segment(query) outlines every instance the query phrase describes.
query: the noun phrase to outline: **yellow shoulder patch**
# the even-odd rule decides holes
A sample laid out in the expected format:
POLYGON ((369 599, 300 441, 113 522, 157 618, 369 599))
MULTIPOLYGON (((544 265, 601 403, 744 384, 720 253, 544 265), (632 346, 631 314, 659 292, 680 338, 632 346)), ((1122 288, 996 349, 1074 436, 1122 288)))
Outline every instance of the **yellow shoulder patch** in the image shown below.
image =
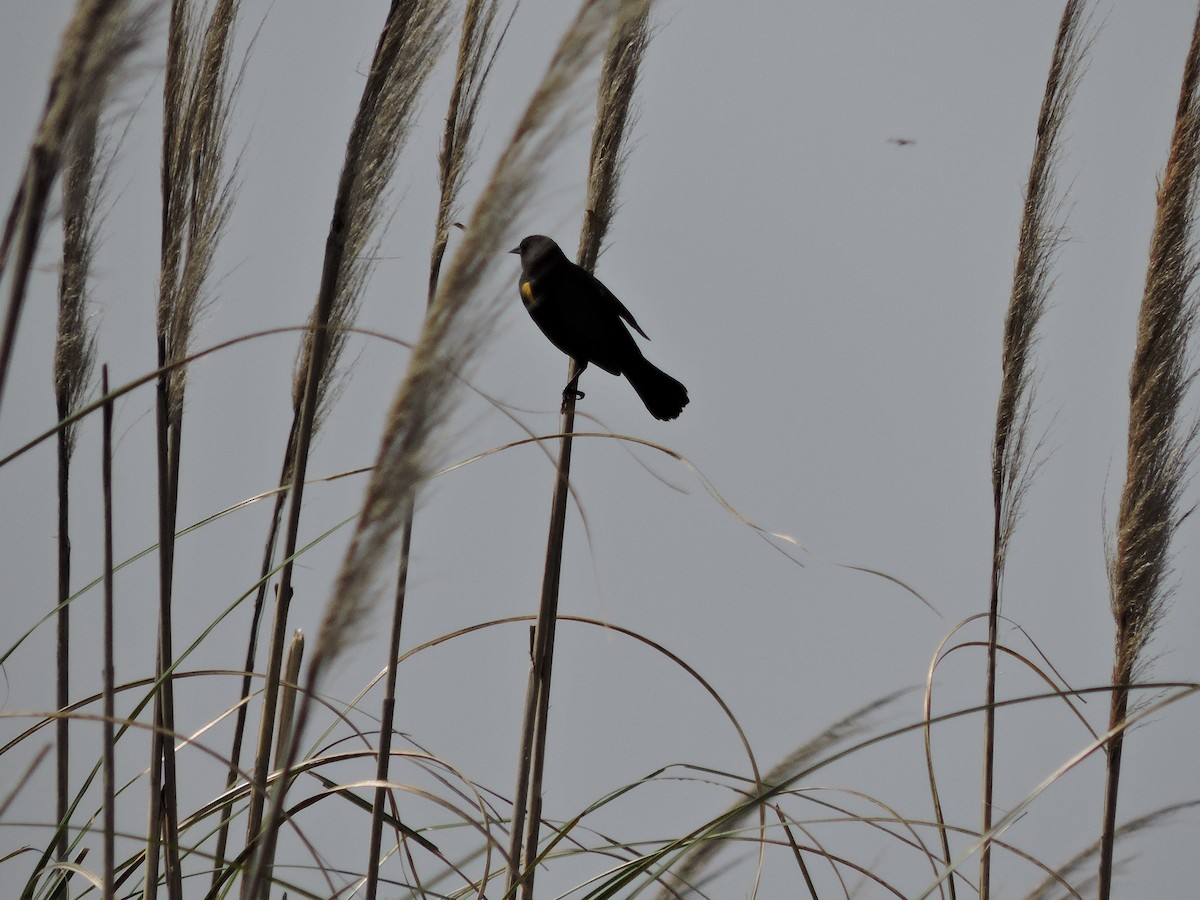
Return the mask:
POLYGON ((526 280, 521 282, 520 287, 520 293, 526 305, 532 305, 534 301, 533 290, 533 286, 531 281, 526 280))

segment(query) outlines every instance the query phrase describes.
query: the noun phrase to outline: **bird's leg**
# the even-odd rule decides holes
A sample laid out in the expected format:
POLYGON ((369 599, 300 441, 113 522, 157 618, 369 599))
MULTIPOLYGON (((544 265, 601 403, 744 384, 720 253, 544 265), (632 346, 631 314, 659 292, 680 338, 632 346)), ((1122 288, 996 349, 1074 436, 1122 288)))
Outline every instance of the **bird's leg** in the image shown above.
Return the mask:
POLYGON ((568 404, 582 399, 586 396, 584 392, 578 390, 577 385, 580 377, 587 366, 587 360, 583 361, 575 360, 575 373, 562 392, 562 399, 563 409, 565 410, 568 404))

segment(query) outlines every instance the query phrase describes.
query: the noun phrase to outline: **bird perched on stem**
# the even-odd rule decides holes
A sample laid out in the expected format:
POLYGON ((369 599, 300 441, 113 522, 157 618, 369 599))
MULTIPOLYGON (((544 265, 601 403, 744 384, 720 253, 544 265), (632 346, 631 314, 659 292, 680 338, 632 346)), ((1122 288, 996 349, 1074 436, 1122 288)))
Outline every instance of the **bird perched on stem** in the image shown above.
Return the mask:
POLYGON ((598 279, 571 261, 553 240, 543 235, 526 236, 512 253, 520 255, 522 267, 519 283, 520 294, 526 310, 552 344, 577 361, 577 374, 563 390, 563 403, 585 396, 577 388, 578 378, 591 362, 613 375, 624 375, 655 419, 674 420, 690 400, 685 386, 646 360, 627 327, 626 323, 644 338, 649 339, 628 310, 598 279))

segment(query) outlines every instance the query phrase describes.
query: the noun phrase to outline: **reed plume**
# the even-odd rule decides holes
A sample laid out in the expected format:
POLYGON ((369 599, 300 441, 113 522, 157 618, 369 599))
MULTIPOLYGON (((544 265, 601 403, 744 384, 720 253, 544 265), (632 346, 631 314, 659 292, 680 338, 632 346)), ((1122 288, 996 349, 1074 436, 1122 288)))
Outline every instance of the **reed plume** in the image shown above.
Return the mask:
POLYGON ((173 741, 175 721, 172 673, 174 665, 172 610, 174 556, 188 354, 195 326, 207 299, 207 285, 215 253, 232 207, 237 165, 227 172, 226 153, 236 79, 230 84, 233 28, 240 6, 239 0, 214 0, 202 25, 202 6, 185 0, 172 0, 168 28, 162 123, 160 272, 156 324, 156 346, 159 371, 156 396, 159 555, 159 633, 149 786, 150 800, 145 877, 147 900, 157 894, 160 838, 166 842, 168 891, 173 900, 183 897, 178 840, 177 782, 173 741))
POLYGON ((1195 449, 1196 425, 1182 423, 1182 402, 1193 378, 1187 351, 1197 313, 1192 288, 1197 269, 1192 229, 1200 164, 1200 16, 1198 12, 1186 61, 1166 170, 1162 176, 1130 380, 1130 407, 1126 475, 1116 526, 1115 547, 1109 562, 1111 604, 1116 626, 1109 728, 1116 730, 1108 746, 1105 795, 1097 896, 1105 900, 1111 895, 1117 800, 1125 736, 1122 729, 1129 711, 1130 687, 1145 676, 1145 650, 1165 610, 1171 591, 1170 541, 1180 521, 1179 502, 1195 449))
MULTIPOLYGON (((89 320, 91 270, 101 221, 100 202, 110 157, 100 136, 102 114, 124 64, 140 44, 149 25, 151 10, 126 8, 103 19, 84 54, 84 79, 95 79, 81 90, 66 136, 62 156, 62 181, 63 247, 58 289, 58 308, 53 373, 56 412, 60 423, 69 419, 82 408, 94 375, 97 336, 89 320)), ((56 671, 56 707, 65 710, 70 706, 70 678, 71 638, 69 601, 71 590, 70 472, 78 425, 66 423, 57 434, 58 549, 56 671)), ((56 849, 59 862, 67 862, 70 839, 66 824, 72 797, 69 783, 70 719, 63 715, 56 720, 56 810, 58 822, 56 849)), ((65 877, 60 890, 66 891, 65 877)))
POLYGON ((8 212, 0 239, 0 285, 8 272, 10 252, 16 247, 15 267, 12 273, 0 337, 0 403, 3 397, 20 319, 53 184, 58 176, 74 128, 95 120, 113 76, 143 39, 153 8, 135 8, 129 0, 79 0, 62 38, 52 72, 49 90, 19 187, 8 212))
MULTIPOLYGON (((1088 0, 1068 0, 1063 10, 1038 121, 1035 145, 1027 182, 1010 299, 1002 346, 1002 376, 992 453, 993 519, 993 547, 985 688, 982 833, 990 832, 993 816, 997 642, 1003 576, 1009 544, 1019 516, 1021 503, 1038 463, 1037 453, 1029 447, 1031 422, 1035 401, 1036 366, 1033 357, 1034 345, 1051 286, 1051 270, 1063 236, 1059 210, 1061 200, 1054 181, 1061 153, 1060 134, 1082 72, 1089 41, 1085 38, 1088 0)), ((991 846, 986 842, 980 856, 980 896, 986 900, 990 891, 991 846)), ((944 858, 950 860, 947 831, 940 829, 944 858)), ((940 805, 934 788, 935 815, 941 821, 940 805)), ((955 895, 954 879, 950 879, 950 892, 955 895)))

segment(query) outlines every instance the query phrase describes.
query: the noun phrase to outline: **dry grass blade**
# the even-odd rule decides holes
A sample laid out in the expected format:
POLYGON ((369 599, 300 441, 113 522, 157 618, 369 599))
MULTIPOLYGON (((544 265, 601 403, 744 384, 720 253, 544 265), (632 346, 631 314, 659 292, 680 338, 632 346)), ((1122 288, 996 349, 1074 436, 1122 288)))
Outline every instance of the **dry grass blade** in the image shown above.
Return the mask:
MULTIPOLYGON (((809 767, 815 760, 842 744, 861 736, 871 726, 874 716, 903 696, 910 693, 910 689, 903 689, 878 699, 856 710, 792 752, 764 775, 755 792, 763 793, 764 787, 788 782, 799 772, 809 767)), ((719 818, 726 840, 718 837, 697 843, 687 850, 663 877, 665 883, 657 895, 658 900, 670 900, 691 895, 690 885, 695 885, 705 878, 704 871, 709 868, 720 850, 728 845, 728 838, 733 836, 740 824, 754 813, 754 807, 738 801, 719 818)))
MULTIPOLYGON (((1049 900, 1060 885, 1062 880, 1068 880, 1095 863, 1100 851, 1101 843, 1097 842, 1083 850, 1048 877, 1027 896, 1026 900, 1049 900)), ((1145 815, 1126 822, 1116 830, 1116 838, 1120 839, 1131 835, 1166 823, 1166 820, 1178 813, 1200 805, 1200 801, 1194 800, 1165 806, 1145 815)), ((1076 884, 1076 888, 1081 892, 1092 888, 1095 877, 1076 884)))
MULTIPOLYGON (((1192 229, 1200 162, 1200 17, 1198 13, 1184 72, 1170 152, 1158 196, 1157 212, 1130 380, 1130 411, 1126 478, 1118 515, 1115 552, 1110 562, 1110 581, 1116 630, 1110 729, 1118 730, 1128 715, 1129 685, 1143 676, 1144 652, 1170 595, 1170 542, 1179 519, 1179 499, 1194 452, 1196 425, 1181 426, 1181 405, 1192 379, 1187 353, 1197 310, 1191 291, 1197 268, 1192 229)), ((1124 732, 1117 731, 1108 749, 1106 791, 1098 889, 1100 900, 1110 897, 1117 800, 1124 732)))
MULTIPOLYGON (((1009 542, 1019 515, 1021 501, 1038 463, 1036 451, 1028 447, 1035 398, 1033 348, 1050 289, 1052 264, 1061 241, 1060 200, 1054 183, 1060 151, 1060 136, 1082 69, 1089 42, 1085 37, 1087 0, 1067 0, 1061 19, 1037 127, 1037 136, 1027 184, 1011 294, 1002 347, 1002 379, 997 411, 992 463, 994 531, 985 693, 982 831, 990 831, 993 812, 995 739, 996 645, 1003 573, 1009 542)), ((990 847, 985 845, 980 861, 980 900, 990 896, 990 847)), ((943 854, 949 859, 948 833, 942 828, 943 854)), ((953 879, 948 886, 952 897, 956 894, 953 879)))
MULTIPOLYGON (((1046 790, 1092 755, 1110 745, 1112 740, 1126 728, 1145 720, 1173 704, 1200 692, 1200 683, 1161 683, 1144 686, 1148 689, 1173 692, 1160 699, 1131 713, 1128 720, 1085 744, 1082 748, 1064 761, 1015 804, 1010 805, 1004 815, 995 822, 990 833, 981 835, 944 869, 930 885, 916 896, 921 900, 929 896, 947 879, 953 876, 962 866, 985 842, 993 840, 1013 825, 1046 790)), ((1025 698, 1004 701, 1000 704, 1005 706, 1054 695, 1032 695, 1025 698)), ((1086 692, 1107 692, 1109 688, 1094 688, 1086 692)), ((977 711, 968 710, 950 714, 954 716, 977 711)))

